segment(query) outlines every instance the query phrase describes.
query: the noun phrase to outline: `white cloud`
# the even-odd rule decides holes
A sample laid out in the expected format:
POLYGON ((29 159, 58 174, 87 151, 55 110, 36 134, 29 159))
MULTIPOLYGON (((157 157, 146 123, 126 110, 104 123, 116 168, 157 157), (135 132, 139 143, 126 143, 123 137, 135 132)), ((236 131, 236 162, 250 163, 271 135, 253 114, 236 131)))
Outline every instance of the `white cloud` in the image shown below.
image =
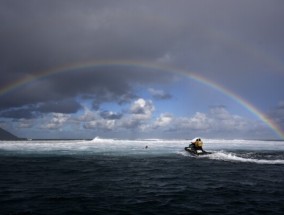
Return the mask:
POLYGON ((154 123, 154 128, 161 127, 165 127, 169 125, 170 125, 173 120, 173 116, 171 114, 167 113, 164 113, 159 116, 161 117, 158 117, 154 123))
MULTIPOLYGON (((255 123, 239 116, 231 114, 224 106, 218 106, 210 109, 208 113, 196 112, 194 115, 186 117, 177 117, 171 113, 162 113, 155 119, 153 119, 153 114, 155 110, 155 107, 152 101, 139 98, 131 104, 128 111, 119 117, 114 118, 110 117, 107 117, 99 111, 92 111, 86 108, 83 114, 77 119, 83 123, 83 127, 89 129, 97 129, 113 131, 133 130, 147 132, 171 131, 182 132, 204 132, 207 134, 214 134, 228 132, 244 132, 250 129, 256 129, 255 123)), ((110 113, 114 114, 116 112, 109 111, 108 114, 110 113)))
POLYGON ((111 130, 115 127, 116 121, 117 120, 111 119, 106 119, 101 116, 101 112, 96 110, 97 111, 91 111, 89 108, 85 107, 82 115, 76 118, 76 121, 82 122, 83 123, 83 127, 87 129, 98 129, 107 130, 111 130))
POLYGON ((97 129, 110 130, 114 129, 115 125, 115 120, 96 119, 95 120, 88 122, 84 124, 84 128, 91 129, 97 129))
POLYGON ((210 109, 209 116, 212 120, 212 122, 214 126, 213 128, 216 130, 228 130, 244 130, 251 129, 252 127, 252 122, 240 116, 229 113, 227 109, 225 107, 221 106, 217 107, 215 107, 210 109))
POLYGON ((42 126, 41 124, 41 128, 46 129, 58 129, 62 127, 63 127, 63 126, 68 119, 70 119, 71 116, 67 114, 59 113, 51 113, 53 114, 49 114, 51 115, 51 119, 46 123, 45 122, 42 126))
POLYGON ((155 106, 154 106, 152 101, 150 100, 144 100, 143 98, 139 98, 131 105, 129 114, 124 116, 120 121, 119 127, 123 128, 132 129, 138 128, 142 130, 144 130, 150 124, 152 119, 152 115, 155 110, 155 106))
POLYGON ((172 96, 168 93, 162 90, 152 89, 154 88, 149 88, 148 91, 154 98, 159 99, 170 99, 172 96))
POLYGON ((130 109, 131 113, 135 116, 133 117, 139 119, 143 120, 150 119, 152 115, 153 111, 154 113, 155 108, 151 100, 147 100, 147 101, 141 98, 139 98, 133 103, 130 109))
MULTIPOLYGON (((68 124, 73 123, 74 128, 82 129, 81 128, 113 132, 120 132, 122 133, 128 130, 154 135, 159 134, 165 134, 162 132, 171 131, 170 135, 178 137, 181 133, 185 135, 196 133, 210 136, 220 134, 223 136, 226 134, 241 134, 251 131, 258 132, 264 128, 256 125, 260 125, 254 121, 230 113, 225 107, 221 106, 211 108, 208 113, 197 112, 193 115, 189 116, 178 117, 171 113, 161 113, 158 117, 154 119, 155 106, 152 101, 139 98, 133 102, 123 114, 111 111, 91 110, 85 107, 84 111, 78 116, 74 116, 57 113, 50 114, 49 118, 45 118, 45 122, 41 128, 50 129, 58 129, 63 127, 68 124)), ((22 121, 20 126, 29 126, 29 121, 22 121)))
POLYGON ((147 126, 148 130, 153 129, 158 130, 169 131, 173 131, 178 133, 183 132, 189 133, 194 132, 203 133, 209 135, 223 134, 227 132, 229 133, 232 132, 240 134, 253 130, 259 129, 256 122, 247 119, 239 116, 231 114, 225 107, 217 107, 210 109, 209 113, 205 113, 197 112, 192 116, 186 117, 176 117, 168 113, 161 114, 153 123, 152 125, 147 126))
POLYGON ((77 118, 78 121, 83 122, 83 127, 89 129, 95 129, 110 130, 117 131, 125 129, 134 129, 141 128, 143 123, 149 123, 152 117, 153 111, 154 113, 155 108, 151 100, 144 100, 143 98, 139 98, 133 102, 130 106, 128 111, 124 114, 120 114, 112 111, 92 111, 86 107, 83 114, 77 118))
POLYGON ((157 59, 157 61, 158 63, 169 64, 173 63, 176 59, 175 58, 172 53, 168 52, 166 53, 162 56, 157 59))
POLYGON ((85 106, 84 111, 83 115, 82 115, 78 117, 78 121, 83 122, 89 122, 96 119, 96 115, 95 112, 90 110, 90 109, 86 107, 85 106))
POLYGON ((210 119, 207 115, 203 113, 197 112, 194 116, 190 117, 184 117, 178 118, 175 120, 175 124, 178 129, 184 129, 201 130, 206 130, 210 128, 211 127, 212 119, 210 119))
POLYGON ((33 119, 20 119, 19 122, 18 127, 21 128, 29 128, 33 127, 34 123, 35 120, 33 119))
POLYGON ((210 114, 213 118, 222 120, 225 119, 230 118, 230 114, 227 109, 223 106, 217 106, 212 108, 211 108, 209 112, 210 114))
POLYGON ((120 120, 118 125, 119 125, 120 128, 125 129, 135 129, 139 127, 144 121, 142 121, 138 118, 134 117, 130 115, 131 116, 127 116, 120 120))

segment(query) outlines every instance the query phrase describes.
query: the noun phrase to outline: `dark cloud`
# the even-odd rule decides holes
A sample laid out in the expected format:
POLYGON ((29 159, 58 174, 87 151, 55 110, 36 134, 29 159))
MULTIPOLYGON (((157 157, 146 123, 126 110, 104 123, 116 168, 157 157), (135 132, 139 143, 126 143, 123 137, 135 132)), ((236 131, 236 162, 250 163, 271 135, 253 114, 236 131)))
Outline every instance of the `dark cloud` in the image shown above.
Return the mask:
POLYGON ((33 111, 35 109, 33 108, 29 108, 25 107, 27 108, 13 109, 14 108, 6 110, 0 112, 0 117, 6 118, 19 119, 23 119, 21 118, 27 119, 31 119, 37 116, 36 115, 33 111))
MULTIPOLYGON (((155 62, 162 59, 164 63, 197 71, 244 94, 251 86, 249 77, 257 75, 266 81, 266 76, 260 75, 270 69, 283 71, 283 65, 276 60, 282 59, 284 31, 282 23, 284 17, 283 13, 284 3, 280 1, 236 1, 182 1, 178 3, 171 1, 144 1, 140 2, 124 1, 40 1, 28 0, 23 2, 19 1, 0 1, 0 16, 1 22, 0 33, 0 54, 1 76, 0 85, 44 70, 73 62, 106 59, 110 61, 115 59, 140 60, 155 62), (270 51, 276 55, 274 59, 270 59, 270 51), (242 88, 238 87, 242 84, 242 88)), ((274 89, 270 83, 265 87, 274 89)), ((250 96, 254 98, 254 94, 250 96)))
POLYGON ((131 4, 120 4, 107 2, 103 4, 100 2, 83 2, 67 1, 55 2, 43 1, 39 2, 35 1, 26 1, 26 3, 1 1, 1 11, 0 15, 3 25, 1 25, 1 49, 0 53, 2 66, 11 72, 18 73, 23 75, 37 72, 43 69, 53 67, 71 62, 98 59, 134 59, 141 58, 148 59, 158 57, 164 53, 170 42, 172 36, 167 36, 170 31, 162 26, 160 28, 154 21, 153 23, 145 17, 148 11, 131 4))
POLYGON ((68 114, 75 113, 81 109, 82 108, 80 104, 77 101, 73 100, 64 100, 60 101, 52 101, 29 105, 17 108, 9 108, 0 112, 0 117, 8 118, 23 119, 28 119, 35 118, 41 115, 41 114, 52 113, 57 113, 68 114))
POLYGON ((64 101, 49 102, 41 104, 39 106, 36 110, 42 113, 64 113, 66 114, 75 113, 79 110, 81 109, 81 105, 76 101, 72 100, 62 100, 64 101))
MULTIPOLYGON (((159 71, 148 71, 146 70, 142 72, 140 68, 125 66, 107 66, 93 69, 93 68, 70 71, 33 81, 20 89, 1 97, 0 109, 5 109, 15 107, 21 107, 27 105, 33 105, 46 102, 48 104, 41 104, 39 109, 47 111, 51 108, 60 109, 65 108, 69 105, 61 101, 70 101, 76 97, 80 97, 86 99, 92 99, 94 102, 94 107, 98 108, 102 102, 117 102, 118 104, 122 104, 128 102, 137 97, 133 88, 136 85, 145 85, 158 82, 170 82, 172 78, 172 74, 166 73, 159 71)), ((74 103, 70 104, 72 111, 78 109, 79 105, 74 103)))
POLYGON ((271 110, 269 114, 270 118, 272 118, 274 122, 276 122, 278 126, 282 129, 283 132, 284 130, 284 102, 280 102, 277 107, 275 107, 272 111, 271 110))
MULTIPOLYGON (((128 62, 144 62, 157 63, 195 72, 226 87, 247 100, 265 110, 283 100, 284 87, 283 83, 284 17, 284 2, 276 0, 268 1, 263 0, 241 1, 212 0, 173 1, 169 0, 145 1, 112 0, 100 1, 83 0, 41 1, 31 0, 19 1, 1 0, 0 5, 0 76, 0 91, 7 86, 11 86, 21 80, 28 78, 37 77, 45 71, 71 64, 79 64, 83 62, 124 60, 128 62)), ((80 100, 89 100, 93 102, 93 110, 99 110, 103 102, 113 102, 119 104, 129 103, 140 97, 135 89, 142 86, 146 89, 154 87, 151 93, 154 99, 170 99, 173 95, 150 84, 166 83, 174 80, 173 75, 161 71, 131 66, 103 66, 92 68, 80 68, 35 80, 15 90, 0 96, 0 113, 3 118, 33 118, 35 114, 54 113, 73 113, 81 109, 80 100)), ((282 119, 279 110, 271 115, 278 121, 282 119)), ((220 108, 213 110, 225 118, 226 112, 220 108)), ((145 113, 145 109, 137 106, 135 110, 138 115, 145 113)), ((108 117, 106 113, 101 116, 108 117)))

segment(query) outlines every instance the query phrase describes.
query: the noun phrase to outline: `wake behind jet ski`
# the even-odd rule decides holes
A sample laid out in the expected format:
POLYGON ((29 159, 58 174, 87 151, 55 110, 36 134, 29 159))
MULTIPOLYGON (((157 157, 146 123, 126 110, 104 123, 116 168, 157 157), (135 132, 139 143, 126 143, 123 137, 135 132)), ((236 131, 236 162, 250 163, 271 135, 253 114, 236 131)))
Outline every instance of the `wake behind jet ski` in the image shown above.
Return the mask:
POLYGON ((202 145, 203 147, 203 140, 202 142, 201 138, 194 138, 191 142, 188 147, 185 147, 185 150, 190 153, 194 155, 200 156, 198 155, 204 155, 211 154, 211 152, 205 152, 207 151, 203 150, 202 145))

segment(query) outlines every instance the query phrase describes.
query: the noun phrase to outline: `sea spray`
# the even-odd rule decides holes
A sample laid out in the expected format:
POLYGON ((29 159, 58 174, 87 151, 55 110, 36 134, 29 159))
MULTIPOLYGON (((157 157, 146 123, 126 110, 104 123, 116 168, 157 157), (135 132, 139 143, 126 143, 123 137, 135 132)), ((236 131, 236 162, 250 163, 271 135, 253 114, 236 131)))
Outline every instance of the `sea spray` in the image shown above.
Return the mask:
MULTIPOLYGON (((235 153, 227 152, 219 151, 221 152, 216 152, 211 154, 207 156, 208 158, 214 160, 218 160, 234 162, 252 163, 261 164, 284 164, 284 159, 268 160, 270 159, 259 159, 240 157, 242 156, 235 153)), ((253 156, 253 155, 251 152, 250 154, 253 156)))

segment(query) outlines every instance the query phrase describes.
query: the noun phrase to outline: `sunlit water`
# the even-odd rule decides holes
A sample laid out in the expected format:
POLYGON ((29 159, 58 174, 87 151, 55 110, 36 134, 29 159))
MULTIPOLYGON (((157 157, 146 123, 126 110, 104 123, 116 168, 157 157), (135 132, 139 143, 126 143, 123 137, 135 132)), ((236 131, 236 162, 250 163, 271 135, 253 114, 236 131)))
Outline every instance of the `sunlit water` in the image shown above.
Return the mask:
POLYGON ((212 140, 204 140, 204 149, 213 153, 205 156, 195 157, 184 151, 184 147, 189 145, 190 140, 124 140, 102 139, 97 138, 91 141, 32 141, 0 142, 0 192, 1 214, 222 214, 284 214, 284 142, 280 141, 212 140))

